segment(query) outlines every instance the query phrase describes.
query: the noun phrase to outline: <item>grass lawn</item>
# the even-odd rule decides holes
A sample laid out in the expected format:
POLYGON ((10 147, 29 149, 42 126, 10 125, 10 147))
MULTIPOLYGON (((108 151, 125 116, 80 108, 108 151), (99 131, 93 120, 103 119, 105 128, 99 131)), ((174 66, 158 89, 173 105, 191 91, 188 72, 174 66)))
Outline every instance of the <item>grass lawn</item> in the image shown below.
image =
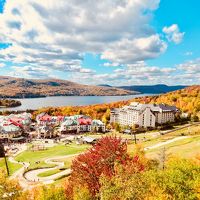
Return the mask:
POLYGON ((120 137, 124 139, 131 139, 132 137, 132 136, 128 134, 124 134, 114 131, 116 132, 110 132, 103 134, 102 133, 98 134, 94 134, 88 133, 89 134, 84 134, 84 136, 86 136, 94 138, 101 138, 107 136, 115 136, 120 137))
MULTIPOLYGON (((182 156, 183 157, 189 157, 190 155, 194 156, 194 154, 199 152, 200 154, 200 144, 199 140, 200 136, 200 125, 192 125, 191 127, 178 130, 153 138, 148 138, 148 140, 143 142, 138 142, 143 148, 154 145, 158 143, 166 141, 177 137, 183 135, 181 134, 187 135, 192 137, 193 138, 188 138, 178 141, 176 141, 167 145, 166 146, 165 144, 166 148, 171 148, 171 150, 166 150, 170 153, 182 156), (185 145, 183 149, 180 147, 183 145, 185 145), (192 148, 193 145, 196 148, 192 148), (172 147, 175 146, 174 148, 172 147)), ((160 149, 164 147, 162 145, 162 147, 154 149, 148 150, 148 156, 154 156, 159 153, 160 149)), ((128 146, 128 152, 133 153, 135 148, 135 145, 132 141, 128 146)))
MULTIPOLYGON (((160 136, 152 139, 149 139, 145 141, 136 143, 140 145, 144 148, 147 147, 152 146, 158 143, 167 141, 168 140, 175 138, 177 136, 166 136, 168 137, 164 136, 160 136)), ((135 143, 132 141, 133 142, 129 143, 128 148, 128 152, 131 153, 134 151, 135 147, 135 143)))
POLYGON ((186 135, 196 135, 200 134, 200 125, 192 125, 192 126, 185 128, 184 128, 180 130, 175 131, 167 134, 168 136, 170 135, 175 136, 179 136, 183 134, 186 135))
POLYGON ((18 161, 25 162, 29 162, 30 164, 30 168, 33 169, 43 167, 52 167, 55 165, 50 165, 45 163, 44 160, 48 158, 59 156, 62 156, 75 154, 80 153, 84 151, 89 147, 91 146, 87 145, 75 145, 77 144, 63 145, 60 144, 53 147, 50 147, 45 150, 38 151, 34 151, 28 150, 24 152, 23 152, 17 156, 16 157, 15 159, 18 161), (38 164, 35 162, 39 162, 38 164))
POLYGON ((73 160, 75 157, 76 156, 72 156, 72 157, 60 159, 55 159, 54 161, 58 162, 56 161, 60 162, 64 162, 64 167, 66 168, 70 168, 73 160))
POLYGON ((71 167, 72 161, 75 157, 73 155, 72 157, 63 159, 57 159, 53 161, 60 162, 64 162, 65 166, 64 164, 64 167, 59 169, 60 168, 56 169, 48 170, 48 171, 40 173, 40 174, 37 175, 40 177, 45 177, 50 176, 54 174, 58 173, 66 169, 69 169, 71 167))
MULTIPOLYGON (((186 138, 182 140, 178 141, 165 145, 166 150, 166 154, 169 155, 173 155, 178 156, 184 158, 194 158, 198 155, 200 155, 200 136, 194 136, 190 138, 186 138)), ((149 150, 146 153, 147 157, 156 158, 158 158, 161 150, 164 146, 149 150)))
MULTIPOLYGON (((8 166, 10 174, 11 175, 15 173, 16 171, 22 167, 22 165, 17 163, 15 164, 16 163, 12 163, 8 161, 8 166)), ((0 161, 0 168, 6 170, 6 167, 5 162, 3 157, 0 161)))
MULTIPOLYGON (((120 133, 115 131, 116 132, 110 132, 103 134, 84 134, 84 136, 86 136, 94 138, 99 138, 107 136, 114 136, 121 137, 123 139, 127 139, 134 140, 134 135, 120 133)), ((139 139, 143 139, 144 137, 148 139, 149 138, 155 137, 152 135, 156 132, 158 131, 148 131, 150 132, 136 134, 136 138, 139 139)))
POLYGON ((53 175, 62 171, 66 169, 63 168, 61 169, 55 169, 49 170, 45 172, 38 174, 38 177, 45 177, 53 175))

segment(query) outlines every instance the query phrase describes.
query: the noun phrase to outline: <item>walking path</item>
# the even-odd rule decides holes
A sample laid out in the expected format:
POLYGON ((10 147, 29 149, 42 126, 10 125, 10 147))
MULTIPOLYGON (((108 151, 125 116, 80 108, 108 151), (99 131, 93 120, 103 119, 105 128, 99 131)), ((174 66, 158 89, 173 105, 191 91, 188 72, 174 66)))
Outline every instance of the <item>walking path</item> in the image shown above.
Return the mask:
POLYGON ((29 171, 24 174, 24 176, 28 181, 35 182, 41 182, 45 184, 47 184, 51 183, 56 179, 60 177, 65 175, 69 175, 71 173, 71 169, 67 169, 55 174, 51 175, 52 176, 42 177, 38 177, 38 174, 49 171, 50 170, 58 169, 64 167, 64 162, 59 162, 54 160, 64 159, 72 157, 77 155, 79 154, 72 154, 74 155, 60 156, 52 158, 49 158, 45 160, 45 163, 49 164, 53 164, 57 166, 56 167, 48 168, 43 168, 29 171))
POLYGON ((64 159, 79 155, 80 154, 75 154, 63 156, 59 156, 50 158, 47 158, 45 161, 46 164, 52 164, 57 166, 49 168, 44 168, 32 170, 25 173, 25 172, 28 168, 30 165, 30 163, 26 162, 19 162, 14 159, 16 156, 26 150, 27 150, 27 146, 25 145, 23 145, 23 146, 19 151, 8 158, 9 161, 15 164, 20 164, 23 166, 13 174, 10 178, 18 179, 19 182, 22 188, 26 189, 30 189, 36 185, 41 183, 48 184, 54 182, 54 179, 56 179, 62 176, 63 176, 67 175, 71 173, 71 169, 66 169, 58 173, 54 174, 50 176, 44 177, 38 177, 38 174, 51 170, 58 169, 64 167, 64 162, 55 161, 57 160, 64 159))
POLYGON ((180 140, 185 139, 190 137, 188 136, 180 136, 175 138, 174 138, 170 140, 164 141, 166 142, 161 142, 151 146, 144 148, 144 150, 148 150, 153 149, 166 145, 174 142, 180 140))
POLYGON ((9 161, 16 164, 20 164, 24 167, 22 167, 13 174, 10 178, 18 179, 19 183, 20 184, 22 188, 27 189, 29 189, 34 186, 32 186, 29 184, 28 184, 27 180, 23 177, 24 171, 28 168, 30 164, 26 162, 19 162, 14 159, 14 157, 26 150, 27 150, 27 146, 25 145, 24 144, 22 149, 21 147, 21 150, 14 154, 13 155, 13 156, 8 158, 9 161))

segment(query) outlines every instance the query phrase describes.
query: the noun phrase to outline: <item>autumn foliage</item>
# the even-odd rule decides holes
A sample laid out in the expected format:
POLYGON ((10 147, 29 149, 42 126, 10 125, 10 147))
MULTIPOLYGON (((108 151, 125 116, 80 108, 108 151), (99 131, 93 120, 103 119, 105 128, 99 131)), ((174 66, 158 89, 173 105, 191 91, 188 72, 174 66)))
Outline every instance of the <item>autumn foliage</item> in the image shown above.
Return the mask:
POLYGON ((85 153, 80 155, 73 161, 71 169, 72 169, 72 172, 67 189, 66 190, 67 195, 65 196, 70 196, 73 192, 78 186, 84 186, 89 189, 89 190, 93 197, 97 194, 101 187, 100 182, 100 177, 103 175, 110 178, 114 175, 116 171, 115 172, 116 167, 115 166, 119 164, 120 166, 125 167, 128 165, 132 166, 134 162, 137 167, 137 171, 141 171, 145 169, 139 162, 139 158, 140 157, 136 156, 132 158, 127 154, 127 146, 126 142, 123 142, 122 139, 115 137, 104 137, 98 141, 94 147, 89 150, 85 153))
POLYGON ((103 120, 106 124, 109 123, 110 115, 110 110, 114 108, 118 108, 130 104, 130 102, 136 101, 142 103, 164 103, 170 105, 174 105, 182 111, 187 112, 191 114, 197 114, 200 110, 200 86, 196 85, 198 86, 191 86, 183 89, 168 93, 155 96, 140 97, 132 99, 125 101, 120 101, 111 103, 94 105, 82 106, 70 106, 54 108, 44 108, 34 112, 34 116, 42 112, 46 112, 51 115, 68 115, 82 114, 87 115, 93 118, 94 119, 98 119, 103 120))

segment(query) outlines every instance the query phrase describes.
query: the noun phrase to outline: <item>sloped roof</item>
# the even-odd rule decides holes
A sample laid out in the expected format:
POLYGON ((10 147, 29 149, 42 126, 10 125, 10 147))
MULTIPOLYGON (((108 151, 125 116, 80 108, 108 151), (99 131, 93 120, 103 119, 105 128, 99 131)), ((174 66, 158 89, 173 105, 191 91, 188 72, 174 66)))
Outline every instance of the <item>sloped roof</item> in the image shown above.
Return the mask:
POLYGON ((2 131, 7 132, 16 132, 21 130, 19 127, 12 124, 4 126, 2 126, 2 131))
POLYGON ((92 121, 92 119, 90 118, 86 118, 80 117, 82 118, 78 118, 78 121, 79 125, 91 125, 92 121))
POLYGON ((103 122, 100 120, 93 120, 92 123, 93 126, 99 126, 103 125, 103 122))
POLYGON ((76 125, 78 124, 77 120, 71 119, 70 118, 68 119, 61 124, 64 125, 69 126, 76 125))
POLYGON ((177 108, 174 106, 170 106, 166 104, 141 104, 137 102, 133 102, 128 106, 126 106, 122 107, 120 111, 124 111, 125 112, 131 110, 142 111, 149 107, 152 110, 150 111, 157 112, 161 112, 174 111, 172 112, 177 111, 177 108))

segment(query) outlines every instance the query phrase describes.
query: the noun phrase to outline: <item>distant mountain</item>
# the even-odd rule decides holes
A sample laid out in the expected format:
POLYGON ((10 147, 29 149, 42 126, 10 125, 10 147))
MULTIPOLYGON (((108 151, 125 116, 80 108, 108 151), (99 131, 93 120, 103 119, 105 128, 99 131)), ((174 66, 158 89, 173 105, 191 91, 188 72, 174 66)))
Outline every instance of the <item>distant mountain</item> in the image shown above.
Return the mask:
POLYGON ((106 84, 100 84, 96 86, 110 87, 114 87, 113 86, 106 84))
POLYGON ((113 87, 93 86, 80 84, 64 80, 54 79, 50 79, 40 80, 30 79, 16 78, 10 77, 0 76, 0 97, 3 98, 30 98, 34 97, 57 96, 105 96, 128 95, 137 94, 138 92, 126 90, 118 88, 113 87))
POLYGON ((160 84, 156 85, 140 85, 124 86, 117 87, 119 88, 132 91, 137 91, 141 93, 157 94, 170 92, 173 91, 183 89, 188 86, 179 85, 173 86, 168 86, 163 84, 160 84))

